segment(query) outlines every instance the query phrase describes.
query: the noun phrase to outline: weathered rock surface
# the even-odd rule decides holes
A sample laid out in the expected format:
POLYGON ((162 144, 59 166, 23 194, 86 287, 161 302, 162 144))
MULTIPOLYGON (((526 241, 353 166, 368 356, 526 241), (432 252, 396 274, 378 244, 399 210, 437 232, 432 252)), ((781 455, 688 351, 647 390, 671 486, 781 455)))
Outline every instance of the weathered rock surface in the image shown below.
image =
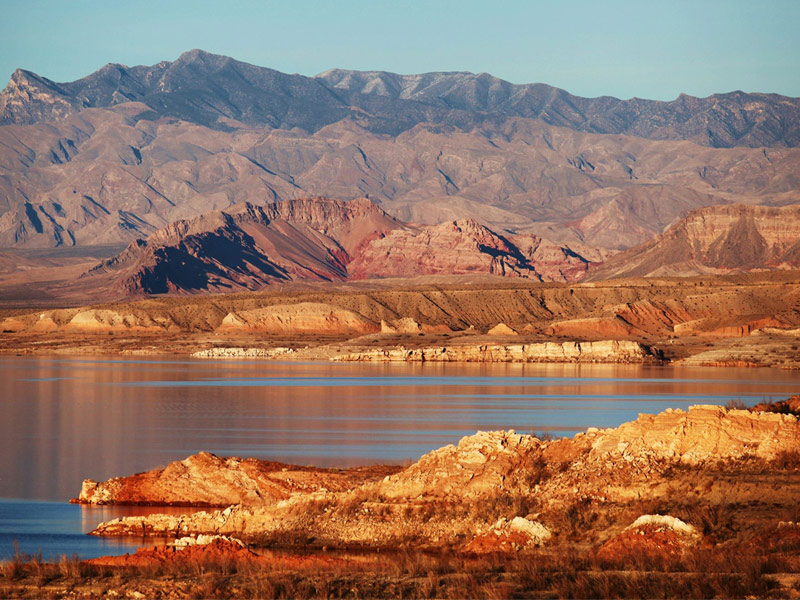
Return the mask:
POLYGON ((246 203, 186 220, 177 221, 155 232, 145 240, 137 240, 121 253, 96 265, 76 281, 64 285, 89 294, 115 294, 119 297, 158 293, 195 293, 203 291, 257 290, 275 283, 294 281, 338 281, 379 277, 416 277, 422 275, 461 275, 478 274, 564 281, 574 279, 586 271, 589 261, 565 247, 561 248, 561 271, 554 270, 560 260, 551 251, 544 278, 537 270, 538 252, 525 254, 510 241, 469 218, 433 226, 413 225, 393 219, 368 199, 362 198, 347 202, 318 197, 275 202, 262 206, 246 203), (572 268, 575 262, 581 263, 582 270, 572 268))
POLYGON ((323 303, 301 302, 288 305, 273 305, 266 308, 256 309, 227 314, 217 330, 221 332, 242 331, 291 334, 296 333, 317 333, 360 334, 375 333, 380 330, 379 325, 354 312, 323 303))
POLYGON ((518 332, 513 329, 504 323, 499 323, 490 329, 487 333, 489 335, 518 335, 518 332))
MULTIPOLYGON (((643 415, 635 421, 610 430, 591 429, 570 439, 546 441, 512 432, 481 432, 464 438, 456 445, 435 450, 405 469, 347 491, 292 494, 279 502, 229 506, 224 510, 183 515, 160 515, 121 518, 98 526, 95 535, 233 535, 256 538, 289 531, 306 532, 321 543, 377 546, 408 543, 457 546, 476 553, 526 549, 563 533, 569 522, 582 518, 576 507, 613 507, 665 497, 673 484, 693 486, 704 481, 728 502, 748 502, 764 493, 758 478, 746 483, 737 476, 743 468, 757 460, 755 473, 764 472, 781 453, 796 452, 800 446, 800 424, 795 416, 724 409, 716 406, 694 406, 687 412, 670 410, 658 415, 643 415), (516 501, 524 506, 534 500, 542 512, 524 517, 507 512, 516 501), (686 481, 679 479, 687 466, 686 481)), ((692 527, 703 523, 684 523, 670 516, 651 515, 640 518, 622 534, 614 528, 606 551, 610 560, 628 556, 638 548, 668 557, 697 540, 692 527)))
POLYGON ((603 432, 592 445, 592 455, 608 454, 631 460, 675 461, 689 465, 752 458, 767 460, 774 459, 780 452, 797 447, 800 440, 800 426, 795 416, 770 413, 755 413, 745 410, 730 410, 714 405, 692 406, 687 413, 679 409, 665 411, 657 415, 641 415, 636 421, 624 424, 617 428, 603 432))
POLYGON ((216 347, 195 352, 190 355, 195 358, 271 358, 293 354, 295 352, 292 348, 280 347, 266 349, 262 348, 221 347, 216 347))
POLYGON ((481 432, 462 438, 457 446, 449 445, 426 454, 418 462, 378 483, 377 491, 387 498, 442 497, 460 496, 466 498, 488 494, 523 483, 517 479, 527 476, 522 468, 525 462, 541 454, 541 442, 533 436, 501 431, 495 432, 481 432))
POLYGON ((750 408, 751 411, 756 412, 766 412, 784 414, 790 414, 800 418, 800 395, 795 395, 786 400, 774 402, 761 403, 757 404, 750 408))
POLYGON ((606 564, 615 565, 635 564, 635 561, 665 561, 679 557, 685 550, 697 544, 701 537, 695 528, 677 518, 667 515, 642 515, 621 533, 605 542, 598 550, 597 559, 606 564))
POLYGON ((165 468, 101 482, 90 480, 84 481, 78 498, 74 502, 86 504, 145 504, 223 506, 240 503, 255 505, 268 505, 296 494, 328 491, 332 492, 348 490, 396 471, 393 467, 339 470, 294 466, 254 459, 220 458, 205 451, 184 460, 171 463, 165 468))
POLYGON ((463 552, 478 554, 488 554, 497 552, 504 553, 512 551, 518 551, 532 547, 543 545, 552 538, 552 532, 540 523, 518 516, 510 520, 502 518, 487 532, 479 534, 464 547, 463 552))
POLYGON ((456 345, 443 347, 406 349, 402 347, 384 350, 368 351, 337 356, 332 360, 343 361, 367 361, 390 362, 398 361, 417 362, 571 362, 638 363, 658 360, 657 354, 649 348, 637 342, 621 340, 609 340, 590 342, 548 342, 524 344, 508 344, 456 345))
MULTIPOLYGON (((430 274, 452 274, 457 275, 481 273, 512 277, 520 277, 542 280, 542 276, 537 272, 535 262, 527 260, 515 245, 472 219, 463 219, 438 225, 411 229, 397 229, 368 243, 347 267, 350 278, 361 279, 375 276, 388 277, 406 277, 430 274)), ((566 254, 562 266, 568 271, 571 263, 566 254)), ((565 280, 559 274, 554 280, 565 280)), ((576 256, 572 260, 582 260, 576 256)))

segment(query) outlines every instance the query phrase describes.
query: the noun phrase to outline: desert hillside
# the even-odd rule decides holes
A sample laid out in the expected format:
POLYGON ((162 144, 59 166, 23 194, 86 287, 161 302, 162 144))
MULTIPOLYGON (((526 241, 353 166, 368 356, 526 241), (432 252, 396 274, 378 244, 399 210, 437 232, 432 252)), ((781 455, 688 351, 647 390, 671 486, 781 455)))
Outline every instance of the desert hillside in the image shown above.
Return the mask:
MULTIPOLYGON (((256 290, 283 281, 325 281, 429 275, 492 275, 554 281, 571 281, 584 275, 592 262, 572 249, 532 235, 503 237, 469 218, 433 226, 407 224, 392 218, 366 198, 345 202, 321 197, 272 203, 261 207, 249 203, 169 225, 142 241, 133 242, 124 252, 91 268, 78 279, 71 280, 53 292, 65 295, 81 293, 89 297, 121 298, 147 294, 221 292, 256 290)), ((575 243, 576 247, 591 257, 602 257, 604 252, 575 243)))
POLYGON ((734 205, 708 207, 694 211, 651 241, 615 256, 592 272, 589 279, 598 280, 619 277, 679 276, 782 268, 789 269, 800 267, 800 206, 771 207, 734 205))

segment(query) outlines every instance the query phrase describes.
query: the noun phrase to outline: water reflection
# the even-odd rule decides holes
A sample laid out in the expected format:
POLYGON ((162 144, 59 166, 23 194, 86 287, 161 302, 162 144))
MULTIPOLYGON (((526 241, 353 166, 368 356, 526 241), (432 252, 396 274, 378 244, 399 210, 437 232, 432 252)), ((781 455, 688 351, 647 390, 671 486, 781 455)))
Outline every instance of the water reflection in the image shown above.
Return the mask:
POLYGON ((741 370, 612 365, 414 364, 283 363, 263 361, 116 360, 32 358, 0 358, 0 380, 4 417, 0 422, 0 497, 65 500, 78 494, 82 478, 100 479, 150 469, 202 450, 324 466, 344 466, 377 462, 402 462, 482 429, 503 429, 571 435, 589 426, 610 427, 669 406, 685 408, 694 403, 724 403, 737 397, 747 402, 796 394, 800 373, 761 369, 741 370))
POLYGON ((47 502, 1 499, 0 504, 0 560, 13 556, 17 551, 30 555, 41 553, 45 559, 57 559, 64 555, 71 556, 75 553, 84 558, 116 554, 132 553, 142 544, 152 545, 168 541, 155 538, 101 538, 85 535, 101 522, 122 516, 151 514, 155 512, 181 513, 188 509, 135 507, 86 507, 59 502, 47 502))

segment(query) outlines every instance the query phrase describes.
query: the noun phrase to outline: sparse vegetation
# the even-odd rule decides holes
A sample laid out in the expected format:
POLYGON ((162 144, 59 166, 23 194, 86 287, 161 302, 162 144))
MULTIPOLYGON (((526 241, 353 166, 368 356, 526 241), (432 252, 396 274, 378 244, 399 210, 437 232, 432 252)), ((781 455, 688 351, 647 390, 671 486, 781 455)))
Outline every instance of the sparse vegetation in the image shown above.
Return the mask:
POLYGON ((747 410, 748 407, 747 404, 742 401, 740 397, 735 399, 729 399, 725 406, 727 410, 747 410))
POLYGON ((63 568, 64 560, 56 564, 39 564, 34 560, 18 563, 13 579, 8 577, 4 563, 0 592, 3 597, 59 597, 71 594, 83 597, 101 597, 112 589, 122 596, 136 597, 134 591, 149 597, 167 595, 177 598, 228 598, 247 597, 270 598, 386 598, 409 597, 480 598, 547 597, 590 598, 739 598, 768 595, 777 589, 772 573, 798 573, 796 561, 755 549, 748 552, 733 547, 693 550, 670 562, 645 558, 610 570, 596 560, 591 550, 579 551, 569 545, 520 555, 477 557, 410 552, 362 556, 348 568, 271 569, 244 561, 238 562, 222 558, 185 564, 171 563, 160 566, 111 569, 82 564, 79 570, 63 568))

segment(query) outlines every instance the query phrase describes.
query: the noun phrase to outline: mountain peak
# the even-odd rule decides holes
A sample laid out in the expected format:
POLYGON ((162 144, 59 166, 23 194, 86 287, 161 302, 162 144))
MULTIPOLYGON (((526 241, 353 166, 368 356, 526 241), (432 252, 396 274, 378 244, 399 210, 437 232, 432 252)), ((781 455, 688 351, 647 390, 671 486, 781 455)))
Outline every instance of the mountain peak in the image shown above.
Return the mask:
POLYGON ((228 58, 221 55, 213 54, 201 49, 196 48, 185 52, 180 55, 177 60, 179 61, 184 60, 184 61, 201 59, 210 58, 228 58))

